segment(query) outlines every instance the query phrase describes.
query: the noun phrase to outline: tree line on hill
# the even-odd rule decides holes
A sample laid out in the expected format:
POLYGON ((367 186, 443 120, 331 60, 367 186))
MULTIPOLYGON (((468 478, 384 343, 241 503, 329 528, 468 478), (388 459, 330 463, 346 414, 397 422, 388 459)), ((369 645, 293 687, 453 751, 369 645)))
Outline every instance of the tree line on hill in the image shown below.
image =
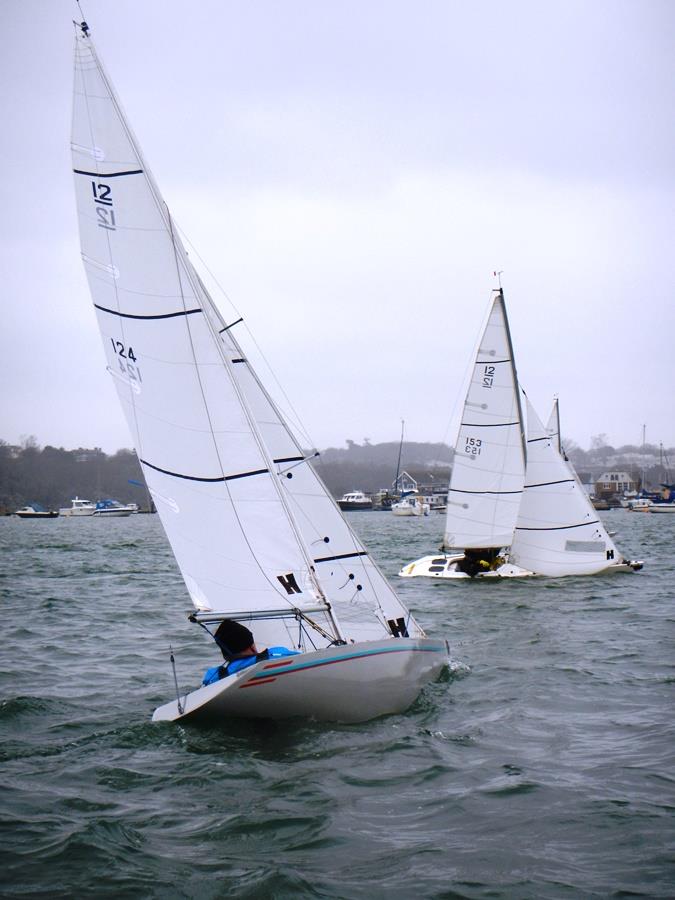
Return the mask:
MULTIPOLYGON (((110 456, 98 448, 79 448, 71 450, 50 446, 40 447, 32 436, 18 446, 0 440, 0 513, 10 513, 29 503, 36 502, 51 510, 68 505, 75 496, 96 500, 110 497, 125 503, 134 502, 143 507, 148 508, 149 497, 140 465, 134 451, 122 448, 110 456)), ((405 442, 401 449, 398 441, 375 444, 365 439, 362 445, 348 439, 344 448, 327 448, 312 463, 335 498, 356 488, 370 494, 380 490, 391 491, 398 469, 407 471, 420 484, 447 484, 454 450, 442 443, 405 442)), ((646 485, 657 486, 672 479, 667 463, 675 454, 675 449, 665 450, 654 445, 611 447, 603 434, 593 438, 590 450, 584 450, 569 439, 564 441, 566 452, 578 473, 589 473, 597 477, 606 469, 626 471, 640 481, 644 469, 646 485)))

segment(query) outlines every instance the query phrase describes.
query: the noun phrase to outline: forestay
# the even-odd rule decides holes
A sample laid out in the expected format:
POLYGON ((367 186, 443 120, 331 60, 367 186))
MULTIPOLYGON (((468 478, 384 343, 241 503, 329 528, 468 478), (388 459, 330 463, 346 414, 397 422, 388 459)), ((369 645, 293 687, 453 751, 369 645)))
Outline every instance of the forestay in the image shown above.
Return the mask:
MULTIPOLYGON (((196 275, 89 38, 79 36, 76 48, 72 148, 83 259, 108 361, 145 476, 189 592, 197 609, 223 612, 307 609, 330 638, 360 639, 391 634, 386 620, 405 617, 411 634, 421 633, 340 515, 264 391, 196 275), (327 607, 327 600, 346 611, 341 626, 327 607)), ((292 634, 280 620, 272 620, 255 631, 265 642, 290 642, 292 634)))
POLYGON ((449 487, 444 545, 445 549, 462 548, 499 548, 510 545, 523 489, 525 458, 523 427, 516 370, 503 293, 500 288, 496 294, 478 350, 464 407, 454 456, 452 474, 449 487))
POLYGON ((527 406, 527 419, 528 425, 526 481, 510 554, 511 562, 542 575, 552 576, 583 575, 594 574, 622 562, 622 557, 603 526, 580 483, 558 450, 556 437, 547 432, 528 399, 527 406))

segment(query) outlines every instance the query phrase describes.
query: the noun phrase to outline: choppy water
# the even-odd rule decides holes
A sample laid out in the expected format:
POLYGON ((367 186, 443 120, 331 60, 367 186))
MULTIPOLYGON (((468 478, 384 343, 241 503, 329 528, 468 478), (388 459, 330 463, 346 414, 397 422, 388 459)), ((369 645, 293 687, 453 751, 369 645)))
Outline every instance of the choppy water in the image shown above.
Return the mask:
POLYGON ((182 684, 194 683, 215 655, 183 617, 189 603, 156 517, 39 521, 0 520, 2 639, 0 650, 1 896, 6 897, 127 897, 518 898, 671 897, 675 894, 675 654, 675 519, 616 511, 605 514, 624 553, 646 559, 646 569, 638 575, 522 582, 450 584, 394 578, 400 565, 436 548, 443 518, 398 519, 386 513, 353 513, 353 522, 428 632, 451 639, 454 673, 428 687, 409 713, 354 726, 309 723, 231 723, 221 730, 197 730, 149 723, 153 708, 173 695, 166 645, 173 640, 182 684))

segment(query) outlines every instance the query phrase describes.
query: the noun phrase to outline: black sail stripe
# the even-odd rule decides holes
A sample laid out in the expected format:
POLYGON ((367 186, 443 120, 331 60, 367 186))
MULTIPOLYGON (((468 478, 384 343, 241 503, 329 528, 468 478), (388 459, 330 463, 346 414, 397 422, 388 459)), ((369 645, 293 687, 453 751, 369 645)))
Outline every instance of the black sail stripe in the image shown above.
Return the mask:
POLYGON ((141 174, 143 173, 143 169, 122 171, 109 173, 101 173, 91 172, 83 170, 73 169, 74 173, 92 177, 104 179, 124 176, 141 174))
POLYGON ((234 475, 215 477, 204 477, 188 475, 167 470, 152 464, 142 458, 140 462, 150 468, 163 474, 187 480, 210 483, 224 482, 266 473, 270 472, 268 468, 239 473, 234 475))
POLYGON ((454 492, 458 493, 469 494, 481 495, 485 494, 496 495, 509 495, 522 494, 523 490, 507 491, 472 491, 466 490, 449 488, 450 492, 454 492))
POLYGON ((463 427, 480 428, 499 427, 509 427, 521 424, 519 422, 487 424, 467 423, 462 422, 461 425, 463 427))
POLYGON ((292 456, 294 457, 281 458, 277 458, 273 459, 274 464, 279 464, 298 461, 302 461, 306 458, 303 456, 292 456))
POLYGON ((176 317, 190 315, 203 312, 201 308, 197 308, 169 313, 149 315, 145 315, 126 313, 104 307, 94 303, 95 308, 101 311, 124 318, 144 320, 151 320, 166 319, 176 317))
POLYGON ((313 562, 318 563, 343 559, 354 558, 364 556, 368 556, 367 551, 359 551, 357 552, 348 553, 325 557, 315 558, 313 562))
POLYGON ((541 528, 517 526, 515 530, 536 531, 544 531, 565 530, 574 529, 594 524, 598 524, 600 520, 593 520, 591 521, 568 526, 547 527, 541 528))
POLYGON ((476 359, 475 365, 483 365, 488 364, 492 365, 512 362, 512 359, 492 360, 493 359, 480 360, 476 359))
POLYGON ((231 363, 235 364, 238 363, 243 363, 247 361, 243 358, 236 358, 231 360, 231 363))
POLYGON ((525 488, 533 488, 553 485, 567 483, 574 483, 575 479, 567 479, 543 483, 539 483, 535 484, 525 485, 525 488))
POLYGON ((528 439, 527 442, 528 444, 546 440, 551 440, 552 436, 547 435, 547 436, 534 439, 528 439))

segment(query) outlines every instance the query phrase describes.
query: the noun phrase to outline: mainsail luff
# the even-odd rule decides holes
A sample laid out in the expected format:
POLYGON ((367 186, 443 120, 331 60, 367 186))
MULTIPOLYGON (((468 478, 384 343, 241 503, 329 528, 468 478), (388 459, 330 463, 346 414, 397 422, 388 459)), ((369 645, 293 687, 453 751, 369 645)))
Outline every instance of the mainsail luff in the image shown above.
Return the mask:
POLYGON ((449 489, 444 544, 444 549, 499 548, 510 545, 524 483, 525 441, 516 367, 503 292, 500 287, 496 293, 479 346, 464 406, 457 440, 449 489))
MULTIPOLYGON (((274 469, 236 378, 209 316, 210 298, 201 290, 163 201, 89 37, 78 37, 76 55, 76 85, 73 121, 73 148, 83 253, 106 353, 147 479, 189 591, 198 609, 315 607, 322 595, 309 553, 288 509, 274 469), (252 548, 248 535, 260 520, 261 501, 266 511, 266 526, 272 537, 252 548), (180 459, 171 438, 182 444, 183 458, 191 460, 192 474, 164 461, 180 459), (141 177, 148 190, 128 188, 129 179, 141 177), (180 405, 185 420, 173 422, 172 402, 180 405), (239 463, 234 472, 224 466, 225 449, 231 450, 228 458, 239 463), (146 329, 149 322, 162 331, 161 339, 146 329), (149 272, 142 271, 138 261, 141 257, 149 272), (176 524, 187 515, 187 528, 176 524), (165 306, 171 297, 179 308, 165 306), (83 187, 82 178, 94 179, 83 187)), ((341 636, 327 607, 322 624, 337 637, 341 636)))

